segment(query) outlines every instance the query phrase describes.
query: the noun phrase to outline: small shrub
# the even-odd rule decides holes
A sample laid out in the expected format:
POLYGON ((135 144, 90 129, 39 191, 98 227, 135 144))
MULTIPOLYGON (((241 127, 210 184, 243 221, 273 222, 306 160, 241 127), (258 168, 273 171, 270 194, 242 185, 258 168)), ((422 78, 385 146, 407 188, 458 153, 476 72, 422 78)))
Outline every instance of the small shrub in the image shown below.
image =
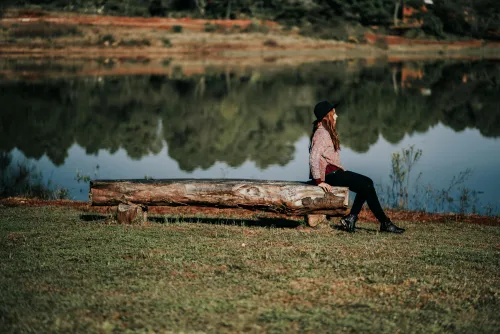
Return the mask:
POLYGON ((233 25, 230 29, 230 32, 234 33, 238 33, 242 32, 242 30, 241 26, 237 25, 233 25))
POLYGON ((47 15, 47 13, 40 9, 32 9, 26 8, 24 9, 20 9, 17 14, 17 17, 42 17, 47 15))
POLYGON ((387 43, 384 37, 380 37, 378 38, 377 38, 374 45, 378 48, 385 50, 387 50, 389 48, 387 43))
POLYGON ((411 39, 422 39, 426 38, 426 35, 424 31, 420 29, 409 29, 409 30, 405 32, 403 36, 406 38, 411 39))
POLYGON ((269 28, 265 25, 258 24, 258 23, 253 22, 249 24, 243 31, 249 33, 254 32, 267 33, 269 32, 269 28))
POLYGON ((435 36, 438 38, 442 38, 445 37, 444 28, 444 24, 442 20, 437 16, 431 13, 428 13, 423 16, 423 20, 422 31, 427 34, 435 36))
POLYGON ((347 41, 348 34, 344 26, 339 24, 333 25, 328 27, 316 25, 317 26, 307 25, 301 28, 299 34, 307 37, 311 37, 321 39, 330 40, 347 41))
POLYGON ((269 47, 274 47, 274 48, 279 46, 278 42, 276 40, 272 39, 269 39, 265 41, 264 40, 263 45, 269 47))
POLYGON ((279 59, 276 57, 266 57, 262 60, 264 60, 264 62, 271 63, 273 63, 277 61, 279 59))
POLYGON ((150 63, 150 59, 146 57, 140 56, 136 56, 138 57, 132 58, 127 59, 127 63, 136 64, 146 64, 150 63))
POLYGON ((108 58, 99 58, 98 57, 97 62, 105 68, 111 69, 112 68, 116 65, 116 61, 112 59, 108 58))
POLYGON ((205 32, 215 32, 221 29, 221 26, 217 24, 213 24, 209 22, 208 21, 205 25, 205 32))
POLYGON ((99 44, 106 44, 104 43, 112 44, 116 41, 113 35, 109 34, 108 34, 101 36, 98 41, 99 44))
POLYGON ((356 36, 348 36, 347 41, 347 42, 355 44, 359 44, 360 43, 356 36))
POLYGON ((170 40, 171 39, 165 38, 162 39, 162 40, 164 47, 165 47, 169 48, 173 46, 170 40))
POLYGON ((183 26, 178 25, 174 25, 172 28, 172 31, 175 33, 182 33, 183 31, 183 26))
POLYGON ((118 44, 118 45, 123 46, 127 46, 131 47, 138 46, 136 47, 146 46, 150 46, 151 44, 149 40, 147 39, 132 39, 128 40, 121 40, 118 44))

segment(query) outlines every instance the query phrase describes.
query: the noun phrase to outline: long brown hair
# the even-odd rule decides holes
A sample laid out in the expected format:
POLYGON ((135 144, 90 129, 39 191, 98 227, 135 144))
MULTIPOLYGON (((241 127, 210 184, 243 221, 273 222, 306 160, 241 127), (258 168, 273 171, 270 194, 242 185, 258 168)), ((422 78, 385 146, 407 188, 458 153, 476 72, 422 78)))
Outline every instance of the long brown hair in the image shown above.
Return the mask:
POLYGON ((310 139, 310 143, 309 150, 311 150, 312 146, 312 141, 314 134, 318 128, 320 123, 322 124, 325 129, 329 132, 335 151, 341 150, 340 149, 340 140, 336 127, 335 122, 333 117, 334 113, 330 112, 321 120, 321 122, 317 120, 313 123, 313 128, 312 133, 310 139))

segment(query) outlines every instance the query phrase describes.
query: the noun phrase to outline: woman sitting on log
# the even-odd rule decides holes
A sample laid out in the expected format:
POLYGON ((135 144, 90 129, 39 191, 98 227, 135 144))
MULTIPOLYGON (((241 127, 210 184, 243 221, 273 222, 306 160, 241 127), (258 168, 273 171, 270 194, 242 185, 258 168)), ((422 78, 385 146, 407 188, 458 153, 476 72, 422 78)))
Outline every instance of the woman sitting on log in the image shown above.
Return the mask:
POLYGON ((355 199, 349 214, 341 218, 341 223, 347 231, 354 232, 359 213, 365 201, 380 223, 380 232, 403 233, 405 230, 394 225, 384 212, 381 206, 376 193, 373 182, 369 177, 346 170, 342 165, 340 158, 340 143, 336 128, 336 121, 338 116, 335 109, 338 104, 332 104, 327 101, 321 101, 315 106, 314 113, 316 117, 311 137, 309 162, 310 164, 310 176, 316 185, 320 187, 326 192, 332 191, 332 186, 348 187, 352 191, 356 193, 355 199))

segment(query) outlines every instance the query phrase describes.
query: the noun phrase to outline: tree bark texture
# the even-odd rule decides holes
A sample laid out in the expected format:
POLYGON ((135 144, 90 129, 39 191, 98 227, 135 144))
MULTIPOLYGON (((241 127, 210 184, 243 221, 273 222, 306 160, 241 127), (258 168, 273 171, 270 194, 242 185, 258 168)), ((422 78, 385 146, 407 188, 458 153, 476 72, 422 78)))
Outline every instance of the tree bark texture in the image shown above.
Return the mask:
POLYGON ((98 180, 90 182, 90 198, 92 206, 114 206, 122 203, 149 206, 188 206, 239 207, 248 209, 269 211, 292 215, 316 214, 339 215, 345 214, 348 202, 348 188, 342 187, 334 187, 333 192, 326 193, 319 187, 302 182, 249 180, 211 179, 170 179, 166 180, 98 180))

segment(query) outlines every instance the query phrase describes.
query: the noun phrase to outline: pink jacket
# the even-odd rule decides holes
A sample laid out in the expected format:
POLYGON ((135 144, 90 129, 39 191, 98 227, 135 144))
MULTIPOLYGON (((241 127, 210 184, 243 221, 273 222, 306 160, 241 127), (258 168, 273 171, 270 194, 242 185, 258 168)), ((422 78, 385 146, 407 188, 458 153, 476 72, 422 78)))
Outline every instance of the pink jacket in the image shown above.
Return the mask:
POLYGON ((333 165, 341 169, 344 169, 341 162, 339 151, 335 151, 329 132, 320 124, 317 130, 316 130, 312 139, 312 145, 310 153, 309 162, 312 179, 318 184, 325 181, 325 172, 328 165, 333 165))

